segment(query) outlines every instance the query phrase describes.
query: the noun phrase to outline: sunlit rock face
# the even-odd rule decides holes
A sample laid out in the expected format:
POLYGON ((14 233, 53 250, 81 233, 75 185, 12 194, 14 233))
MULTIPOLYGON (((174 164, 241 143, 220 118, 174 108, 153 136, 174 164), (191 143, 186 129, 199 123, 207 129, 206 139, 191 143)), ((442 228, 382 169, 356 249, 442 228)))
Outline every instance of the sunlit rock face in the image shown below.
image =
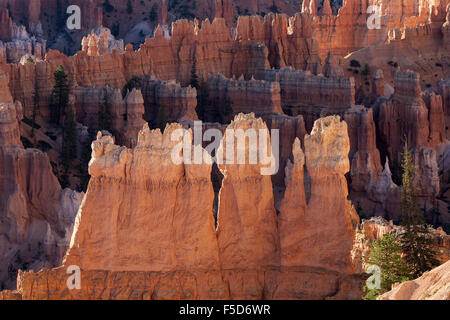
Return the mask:
MULTIPOLYGON (((298 139, 294 142, 293 150, 295 162, 288 165, 286 177, 288 188, 278 217, 274 207, 271 176, 260 173, 267 165, 260 163, 219 163, 218 167, 223 176, 218 203, 217 228, 213 216, 214 192, 211 181, 212 162, 207 161, 202 164, 173 163, 171 151, 178 142, 171 141, 170 136, 183 128, 178 124, 167 125, 163 135, 159 130, 150 130, 146 125, 140 133, 136 147, 132 149, 115 145, 112 136, 99 134, 93 145, 93 157, 90 163, 91 180, 85 198, 77 216, 72 240, 62 268, 36 273, 24 273, 19 276, 24 299, 33 299, 41 296, 90 299, 129 298, 143 299, 260 298, 278 299, 301 298, 349 298, 358 296, 360 279, 353 274, 350 254, 354 235, 344 174, 349 170, 349 140, 346 124, 336 116, 317 121, 312 133, 305 138, 306 167, 311 177, 310 200, 306 205, 306 193, 302 178, 304 156, 298 139), (75 292, 61 288, 65 267, 76 264, 82 271, 83 288, 75 292), (318 191, 327 187, 332 198, 325 199, 318 191), (48 290, 40 284, 50 280, 52 289, 48 290), (104 287, 103 293, 90 290, 96 286, 104 287), (297 284, 308 282, 308 290, 297 284), (99 276, 107 281, 99 284, 99 276), (116 282, 112 288, 110 281, 116 282)), ((228 129, 256 130, 270 140, 265 122, 253 115, 238 114, 229 125, 228 129)), ((227 152, 227 137, 231 131, 226 131, 217 153, 227 152)), ((193 152, 191 130, 186 130, 185 134, 193 152)), ((248 151, 251 146, 248 142, 244 150, 248 151)))

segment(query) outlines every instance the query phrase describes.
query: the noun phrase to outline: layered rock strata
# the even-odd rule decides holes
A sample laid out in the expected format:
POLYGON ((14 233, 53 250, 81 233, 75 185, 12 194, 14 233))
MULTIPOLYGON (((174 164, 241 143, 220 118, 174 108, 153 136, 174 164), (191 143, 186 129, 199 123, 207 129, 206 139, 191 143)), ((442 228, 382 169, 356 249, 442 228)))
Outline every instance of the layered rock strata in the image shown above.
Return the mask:
MULTIPOLYGON (((173 162, 171 153, 177 142, 170 139, 173 133, 181 133, 190 148, 177 149, 178 156, 195 157, 195 152, 202 151, 205 159, 209 157, 202 148, 198 149, 192 145, 191 129, 183 132, 180 124, 167 125, 163 135, 159 130, 150 131, 145 125, 133 150, 117 146, 110 136, 99 135, 93 146, 93 158, 90 164, 91 180, 86 197, 77 215, 75 231, 63 267, 36 273, 21 273, 19 277, 19 291, 23 299, 217 299, 221 298, 242 299, 326 299, 358 298, 362 278, 353 275, 350 258, 353 231, 344 173, 349 170, 348 152, 350 148, 346 124, 335 117, 318 120, 311 136, 305 137, 305 150, 307 165, 311 178, 311 196, 306 214, 301 207, 295 205, 299 198, 294 188, 302 194, 307 194, 299 173, 304 169, 297 163, 290 167, 288 190, 282 212, 277 216, 274 206, 271 177, 261 175, 262 164, 218 164, 219 169, 224 175, 219 195, 218 222, 216 230, 212 213, 214 193, 210 178, 212 164, 208 161, 201 164, 173 162), (81 290, 66 290, 66 267, 77 264, 81 269, 81 290), (291 229, 284 223, 289 216, 298 223, 299 229, 291 229), (317 219, 330 228, 322 229, 317 229, 317 219), (326 199, 318 189, 330 188, 326 199), (314 254, 307 254, 315 247, 314 254)), ((258 136, 268 131, 264 122, 251 115, 240 114, 227 129, 257 130, 258 136)), ((240 150, 227 144, 227 131, 218 151, 240 150)), ((302 150, 298 138, 294 145, 294 158, 298 160, 302 150)), ((249 141, 244 149, 247 153, 251 145, 249 141)))
POLYGON ((38 270, 44 267, 50 268, 62 264, 62 258, 68 247, 76 212, 81 201, 83 195, 68 189, 62 190, 52 170, 48 156, 44 153, 35 149, 24 149, 20 140, 19 123, 23 116, 20 102, 13 103, 10 94, 2 92, 0 98, 0 116, 0 220, 1 224, 0 233, 0 285, 2 289, 15 288, 15 282, 18 269, 27 270, 38 270))
POLYGON ((218 75, 210 75, 208 78, 208 87, 210 104, 206 111, 206 117, 209 121, 213 121, 219 118, 222 123, 226 123, 240 113, 248 113, 252 112, 259 116, 265 116, 276 113, 283 113, 281 106, 280 87, 278 83, 252 79, 246 82, 243 78, 237 79, 229 79, 220 74, 218 75))
POLYGON ((145 77, 142 86, 142 91, 144 99, 145 109, 144 119, 150 123, 156 124, 158 119, 163 119, 168 122, 184 122, 190 120, 196 120, 198 119, 196 111, 197 103, 197 90, 189 86, 187 87, 183 87, 174 80, 168 81, 164 81, 150 77, 145 77))
POLYGON ((262 74, 257 77, 267 81, 280 83, 281 93, 281 101, 283 109, 288 115, 297 115, 301 114, 304 117, 308 131, 312 128, 314 121, 320 117, 322 113, 329 114, 341 113, 352 106, 355 102, 355 86, 353 78, 329 78, 321 76, 316 76, 307 71, 301 71, 289 68, 267 70, 262 74))

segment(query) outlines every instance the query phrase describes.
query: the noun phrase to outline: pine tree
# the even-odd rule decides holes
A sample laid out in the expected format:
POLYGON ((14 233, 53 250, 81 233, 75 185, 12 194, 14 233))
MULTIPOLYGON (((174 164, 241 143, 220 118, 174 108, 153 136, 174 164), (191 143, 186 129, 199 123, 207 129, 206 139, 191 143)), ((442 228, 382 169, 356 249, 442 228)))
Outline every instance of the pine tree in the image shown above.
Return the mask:
POLYGON ((51 119, 53 123, 59 125, 62 117, 68 104, 69 98, 69 86, 66 74, 62 65, 59 65, 54 73, 55 85, 52 92, 51 99, 51 119))
POLYGON ((199 79, 197 73, 197 62, 196 57, 194 54, 193 62, 191 70, 191 73, 190 86, 197 89, 198 90, 200 86, 199 85, 199 79))
POLYGON ((413 162, 412 155, 408 148, 407 144, 405 144, 403 155, 402 164, 403 173, 402 178, 402 200, 401 204, 402 210, 402 223, 404 227, 404 231, 400 234, 400 239, 405 260, 411 270, 412 274, 415 278, 419 277, 425 272, 439 265, 439 263, 436 257, 437 253, 433 248, 433 240, 431 236, 430 226, 425 223, 424 219, 420 214, 421 211, 417 201, 416 189, 414 184, 415 172, 416 168, 413 162))
POLYGON ((165 105, 163 104, 162 103, 159 107, 158 113, 157 126, 161 131, 162 132, 163 132, 165 128, 167 123, 166 118, 166 114, 165 105))
POLYGON ((221 123, 223 123, 227 122, 229 117, 233 112, 232 106, 233 104, 232 100, 227 96, 221 105, 219 114, 220 112, 221 123))
POLYGON ((152 7, 152 8, 149 15, 149 19, 151 22, 155 22, 158 18, 158 8, 159 8, 157 3, 155 3, 152 7))
POLYGON ((103 102, 100 106, 99 109, 98 118, 98 122, 99 130, 106 130, 112 133, 112 129, 111 120, 112 118, 110 108, 110 104, 108 99, 108 95, 107 88, 105 88, 104 91, 104 98, 103 102))
POLYGON ((197 91, 197 103, 196 112, 198 116, 199 120, 206 121, 205 116, 206 118, 206 109, 208 106, 210 102, 210 97, 208 83, 202 80, 197 91))
POLYGON ((75 117, 73 110, 69 110, 65 116, 64 125, 63 138, 62 153, 61 158, 64 169, 64 174, 65 178, 63 179, 64 183, 63 182, 63 187, 67 187, 67 181, 66 181, 70 165, 72 161, 77 158, 77 146, 78 136, 76 124, 75 117))
POLYGON ((39 103, 40 99, 38 90, 37 81, 35 81, 34 91, 33 96, 33 104, 32 121, 31 125, 32 123, 31 137, 34 138, 34 133, 36 122, 36 118, 37 112, 39 108, 39 103))
POLYGON ((128 0, 127 3, 127 12, 128 14, 132 14, 133 13, 133 9, 132 0, 128 0))
POLYGON ((378 266, 381 270, 381 285, 380 289, 371 289, 365 288, 367 294, 363 299, 371 300, 384 293, 392 289, 392 285, 396 283, 400 283, 411 279, 411 271, 406 263, 402 258, 402 245, 398 242, 393 234, 386 234, 383 238, 373 241, 370 245, 370 254, 365 260, 366 264, 378 266))

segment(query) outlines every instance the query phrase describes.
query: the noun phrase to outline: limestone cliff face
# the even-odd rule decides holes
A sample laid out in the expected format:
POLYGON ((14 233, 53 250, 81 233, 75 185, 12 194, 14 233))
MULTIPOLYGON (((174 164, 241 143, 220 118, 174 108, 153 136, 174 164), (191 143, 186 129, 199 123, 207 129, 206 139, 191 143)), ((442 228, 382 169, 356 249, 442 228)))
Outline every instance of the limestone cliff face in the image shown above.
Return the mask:
POLYGON ((352 266, 350 258, 347 253, 351 250, 354 232, 350 215, 351 206, 347 198, 348 193, 345 175, 350 170, 348 155, 350 148, 350 143, 347 131, 347 123, 339 121, 339 117, 329 117, 317 120, 311 133, 305 136, 305 152, 302 151, 299 139, 295 141, 293 149, 294 162, 289 164, 286 169, 286 182, 287 188, 284 199, 280 207, 279 221, 281 253, 281 265, 288 266, 303 265, 317 267, 326 265, 328 269, 344 272, 351 272, 352 266), (305 190, 304 169, 304 164, 310 178, 310 190, 307 197, 305 190), (320 228, 312 228, 319 225, 323 226, 320 228), (325 239, 319 242, 314 239, 325 239))
POLYGON ((210 180, 211 165, 174 165, 171 158, 176 142, 171 142, 171 133, 178 129, 182 129, 180 125, 167 126, 163 136, 159 130, 150 131, 147 125, 140 133, 136 147, 132 150, 114 145, 113 137, 100 135, 93 145, 93 156, 89 168, 91 179, 86 197, 78 213, 75 232, 66 261, 66 265, 75 264, 86 270, 139 271, 216 270, 219 266, 217 241, 215 237, 212 207, 214 194, 210 180), (105 202, 97 201, 104 198, 105 202))
MULTIPOLYGON (((298 138, 303 143, 306 132, 305 124, 302 116, 289 116, 282 114, 272 115, 264 118, 270 130, 279 130, 279 137, 280 141, 279 145, 280 149, 279 151, 280 161, 279 159, 280 168, 276 174, 272 176, 272 181, 274 188, 281 190, 285 188, 285 168, 289 159, 293 161, 293 154, 292 149, 295 139, 298 138)), ((274 196, 277 196, 276 191, 274 196)))
MULTIPOLYGON (((183 128, 178 124, 168 125, 162 135, 159 130, 150 131, 146 125, 141 131, 136 148, 129 149, 115 145, 112 137, 99 134, 93 145, 93 157, 90 164, 91 179, 86 196, 76 218, 75 230, 70 247, 62 267, 37 273, 31 272, 19 274, 19 291, 24 299, 209 299, 213 298, 250 299, 326 299, 359 298, 362 278, 353 274, 350 257, 353 232, 344 173, 349 170, 348 154, 350 147, 346 124, 335 117, 318 120, 311 136, 305 137, 306 162, 311 178, 311 192, 309 197, 301 178, 302 166, 300 140, 296 140, 293 150, 295 162, 288 175, 288 188, 279 218, 275 210, 271 177, 262 175, 260 170, 266 166, 259 163, 231 164, 219 163, 218 167, 223 176, 218 201, 217 230, 214 225, 213 208, 214 193, 211 177, 212 164, 208 162, 201 164, 173 163, 171 153, 177 142, 170 139, 175 130, 183 128), (66 268, 70 265, 81 266, 82 290, 66 290, 66 268), (311 197, 303 207, 294 205, 301 198, 311 197), (327 190, 326 195, 318 191, 323 187, 327 190), (301 209, 307 208, 307 219, 301 209)), ((252 114, 247 115, 239 114, 227 129, 255 129, 259 135, 268 131, 266 124, 252 114)), ((193 148, 190 131, 184 131, 190 150, 183 151, 183 156, 191 155, 193 148)), ((239 151, 223 140, 217 152, 239 151)), ((250 143, 243 149, 248 153, 250 143)))
POLYGON ((264 44, 269 49, 269 55, 268 57, 271 67, 280 68, 291 66, 297 69, 308 70, 316 74, 321 72, 321 61, 318 54, 319 46, 317 40, 313 39, 311 25, 313 16, 308 14, 298 14, 289 18, 284 14, 268 14, 263 19, 258 16, 253 16, 249 17, 243 16, 239 17, 236 28, 237 39, 256 41, 264 44))
POLYGON ((143 116, 145 111, 144 102, 141 91, 137 89, 128 92, 125 98, 122 98, 121 90, 109 88, 79 87, 75 87, 72 92, 75 97, 74 105, 77 117, 77 121, 92 128, 98 128, 99 113, 103 112, 105 116, 110 117, 111 124, 111 128, 119 144, 131 147, 136 145, 138 134, 145 122, 143 116), (99 111, 102 106, 110 110, 99 111))
MULTIPOLYGON (((0 100, 6 102, 0 102, 0 220, 2 227, 0 231, 0 285, 2 289, 15 287, 15 277, 18 269, 31 270, 38 270, 43 267, 50 268, 61 264, 63 256, 67 250, 75 216, 83 195, 68 189, 62 190, 52 170, 48 156, 40 151, 33 149, 24 149, 20 140, 19 122, 23 116, 20 102, 13 103, 8 90, 1 92, 0 100)), ((0 83, 4 76, 0 73, 0 83)))
POLYGON ((356 106, 346 112, 344 118, 348 125, 349 134, 351 143, 350 157, 351 167, 350 175, 351 177, 351 188, 356 191, 364 191, 379 178, 378 177, 382 170, 380 156, 376 143, 376 131, 372 109, 356 106))
POLYGON ((210 101, 210 105, 206 111, 206 117, 211 121, 215 122, 218 114, 222 119, 221 123, 225 123, 234 118, 234 116, 240 113, 248 113, 252 112, 259 116, 265 116, 277 113, 283 113, 281 108, 280 87, 278 83, 252 79, 246 82, 243 78, 237 79, 229 79, 220 74, 218 75, 210 75, 208 79, 208 84, 210 101), (230 110, 225 110, 228 102, 230 110))
POLYGON ((325 14, 322 12, 317 13, 317 5, 314 5, 312 9, 307 5, 315 2, 309 1, 304 2, 303 11, 305 13, 316 15, 313 19, 312 28, 313 37, 318 41, 319 45, 318 50, 319 54, 322 59, 327 55, 328 51, 344 56, 353 51, 382 42, 388 39, 390 33, 395 30, 397 31, 427 23, 428 19, 442 22, 445 21, 445 8, 449 0, 441 0, 434 2, 424 1, 419 4, 413 0, 401 1, 389 1, 355 0, 357 1, 344 0, 342 6, 336 15, 325 14), (380 28, 368 28, 368 19, 374 12, 366 12, 370 5, 376 5, 381 6, 380 28))
POLYGON ((375 111, 378 115, 378 128, 381 144, 396 167, 401 163, 401 154, 405 141, 409 142, 408 147, 413 151, 415 162, 418 168, 417 179, 423 198, 433 198, 438 194, 439 182, 437 176, 437 162, 435 148, 445 140, 444 114, 441 97, 429 92, 422 95, 419 83, 419 74, 409 71, 404 72, 397 72, 395 78, 395 92, 392 98, 382 103, 375 111))
MULTIPOLYGON (((420 82, 419 74, 409 71, 404 72, 397 72, 395 78, 395 92, 391 99, 383 103, 376 112, 378 113, 378 124, 382 142, 387 148, 387 152, 394 161, 400 161, 400 153, 403 147, 402 138, 407 140, 409 145, 414 148, 422 146, 434 148, 443 141, 443 128, 437 127, 442 122, 433 123, 433 129, 430 133, 429 111, 421 95, 420 82)), ((434 119, 438 113, 442 119, 444 117, 442 109, 442 100, 433 98, 431 102, 429 97, 431 114, 434 119)))
MULTIPOLYGON (((218 152, 228 153, 228 140, 237 140, 232 148, 234 152, 233 158, 227 160, 232 160, 232 164, 217 164, 224 177, 219 196, 219 202, 217 236, 220 250, 222 269, 257 269, 278 264, 278 240, 277 219, 273 198, 271 176, 261 174, 263 168, 268 166, 258 154, 258 163, 252 164, 248 154, 245 164, 238 164, 238 151, 243 147, 235 137, 233 132, 252 130, 256 130, 258 141, 245 142, 245 150, 249 150, 258 144, 260 148, 264 148, 260 140, 270 141, 269 135, 266 124, 260 118, 255 119, 254 114, 243 115, 239 113, 227 128, 218 152), (266 132, 265 138, 262 132, 266 132)), ((265 155, 271 155, 271 144, 267 143, 265 155)))
POLYGON ((442 98, 443 102, 443 106, 445 118, 446 132, 447 139, 449 139, 450 137, 450 129, 449 131, 450 125, 450 79, 448 79, 444 81, 440 81, 438 87, 439 93, 442 98))
POLYGON ((267 81, 279 82, 281 90, 281 101, 283 109, 287 114, 294 115, 302 115, 305 120, 307 130, 309 131, 313 128, 314 121, 320 118, 322 111, 326 114, 340 113, 351 107, 355 102, 355 84, 353 78, 331 78, 320 76, 316 76, 307 71, 301 71, 290 68, 277 69, 266 70, 263 74, 259 74, 258 77, 267 81))
POLYGON ((187 87, 183 87, 177 82, 173 80, 169 81, 164 81, 150 77, 145 77, 143 81, 142 92, 144 98, 145 110, 144 119, 150 123, 157 124, 158 118, 160 119, 164 118, 168 122, 184 122, 190 120, 199 120, 196 113, 197 101, 197 90, 189 86, 187 87))

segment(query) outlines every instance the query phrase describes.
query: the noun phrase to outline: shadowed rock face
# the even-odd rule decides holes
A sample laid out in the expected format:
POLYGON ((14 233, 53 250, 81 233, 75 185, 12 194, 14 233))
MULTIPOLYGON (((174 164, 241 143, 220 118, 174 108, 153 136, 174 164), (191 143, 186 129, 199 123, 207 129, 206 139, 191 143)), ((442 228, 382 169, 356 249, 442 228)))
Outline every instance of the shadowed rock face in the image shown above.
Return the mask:
MULTIPOLYGON (((19 272, 19 292, 0 293, 0 298, 169 299, 341 299, 360 298, 362 265, 355 262, 367 248, 366 241, 394 228, 365 223, 356 234, 356 246, 352 246, 358 221, 355 206, 361 215, 384 215, 397 221, 401 218, 399 168, 404 139, 408 140, 417 167, 415 180, 421 205, 441 211, 432 222, 448 223, 447 129, 450 117, 447 55, 450 11, 449 0, 425 1, 390 1, 344 0, 339 11, 335 1, 306 0, 293 11, 290 2, 278 0, 218 0, 198 2, 196 13, 206 21, 178 20, 167 26, 186 2, 182 0, 172 9, 163 0, 154 23, 136 21, 138 14, 126 14, 126 1, 110 0, 117 11, 114 18, 105 14, 105 25, 121 20, 121 36, 132 40, 139 23, 147 30, 156 29, 137 50, 114 38, 103 25, 102 0, 73 0, 83 9, 82 31, 70 36, 82 50, 71 57, 54 50, 46 51, 42 35, 55 38, 52 17, 57 10, 56 0, 23 0, 14 2, 6 12, 7 0, 0 0, 0 41, 0 71, 0 288, 13 286, 17 267, 33 269, 63 267, 37 272, 19 272), (33 92, 37 87, 40 97, 38 121, 48 122, 54 70, 60 65, 64 66, 75 99, 71 99, 79 122, 89 126, 96 121, 105 92, 111 106, 113 138, 105 132, 92 144, 93 156, 89 168, 92 179, 72 230, 76 213, 84 195, 60 188, 45 153, 22 147, 19 124, 23 114, 30 119, 33 108, 33 92), (177 143, 170 136, 197 121, 197 90, 189 86, 195 73, 207 92, 206 121, 214 121, 228 104, 232 111, 220 117, 222 123, 204 123, 202 129, 259 130, 255 138, 271 129, 280 129, 280 170, 273 176, 261 175, 261 164, 175 164, 171 154, 177 143), (73 264, 82 268, 82 290, 68 292, 66 268, 73 264), (368 5, 382 4, 381 29, 367 28, 368 5), (143 120, 156 127, 163 109, 166 122, 180 122, 168 126, 163 133, 150 130, 143 120), (141 88, 132 90, 122 97, 122 87, 135 77, 143 80, 141 88), (368 76, 371 67, 377 69, 370 84, 368 76), (266 14, 279 8, 283 14, 266 14), (257 13, 263 16, 249 16, 245 13, 257 13), (431 87, 440 80, 437 91, 431 87), (430 82, 430 89, 421 91, 430 82)), ((66 40, 58 39, 52 48, 74 53, 75 47, 68 50, 66 40)), ((448 239, 443 236, 444 244, 438 248, 448 251, 448 239)), ((188 145, 195 150, 190 136, 188 145)))
MULTIPOLYGON (((217 231, 214 226, 213 209, 214 192, 211 181, 211 164, 173 164, 170 152, 177 142, 170 141, 171 134, 182 128, 179 124, 168 125, 163 134, 158 130, 150 131, 146 125, 140 133, 137 145, 133 150, 117 146, 111 137, 99 135, 93 145, 93 157, 90 164, 91 181, 85 198, 76 218, 74 234, 63 267, 49 271, 21 274, 19 282, 24 298, 54 297, 63 298, 134 298, 141 299, 254 298, 283 299, 306 298, 357 298, 361 279, 353 275, 350 255, 354 233, 352 226, 344 174, 349 170, 349 141, 346 124, 335 117, 318 120, 312 133, 305 138, 306 167, 311 177, 311 198, 306 205, 303 178, 303 153, 298 138, 293 147, 295 165, 288 165, 287 182, 288 187, 278 218, 274 206, 271 177, 261 175, 262 164, 218 164, 223 176, 219 197, 217 231), (83 285, 81 291, 71 292, 63 289, 65 268, 70 265, 77 265, 81 268, 83 285), (52 281, 51 290, 44 289, 42 281, 52 281), (318 190, 327 189, 326 196, 318 190), (103 288, 101 293, 93 287, 103 288), (117 288, 125 290, 118 294, 117 288)), ((264 122, 253 115, 239 114, 227 129, 251 129, 268 131, 264 122)), ((222 143, 218 152, 227 152, 228 145, 222 143)), ((244 150, 251 148, 248 142, 244 150)), ((224 139, 230 134, 227 130, 224 139)))
POLYGON ((0 74, 1 91, 0 97, 0 113, 0 260, 0 285, 2 289, 15 287, 15 276, 18 269, 38 270, 44 267, 50 268, 62 264, 62 258, 68 247, 76 212, 82 199, 83 195, 68 189, 62 190, 56 178, 53 174, 48 156, 37 149, 24 149, 20 140, 19 122, 22 118, 22 107, 20 102, 13 103, 9 91, 2 81, 4 74, 0 74))
POLYGON ((348 193, 345 175, 349 169, 348 153, 350 149, 350 143, 345 122, 341 122, 338 117, 330 117, 317 120, 311 133, 305 137, 305 152, 301 150, 299 138, 295 141, 293 149, 294 163, 289 163, 286 169, 286 182, 287 188, 284 199, 280 207, 279 221, 281 248, 281 266, 296 266, 301 265, 318 267, 326 265, 331 270, 351 272, 351 262, 347 252, 351 249, 353 238, 353 231, 350 213, 351 206, 347 198, 348 193), (304 188, 304 164, 310 178, 311 188, 309 201, 307 203, 304 188), (312 228, 319 225, 321 228, 312 228))

